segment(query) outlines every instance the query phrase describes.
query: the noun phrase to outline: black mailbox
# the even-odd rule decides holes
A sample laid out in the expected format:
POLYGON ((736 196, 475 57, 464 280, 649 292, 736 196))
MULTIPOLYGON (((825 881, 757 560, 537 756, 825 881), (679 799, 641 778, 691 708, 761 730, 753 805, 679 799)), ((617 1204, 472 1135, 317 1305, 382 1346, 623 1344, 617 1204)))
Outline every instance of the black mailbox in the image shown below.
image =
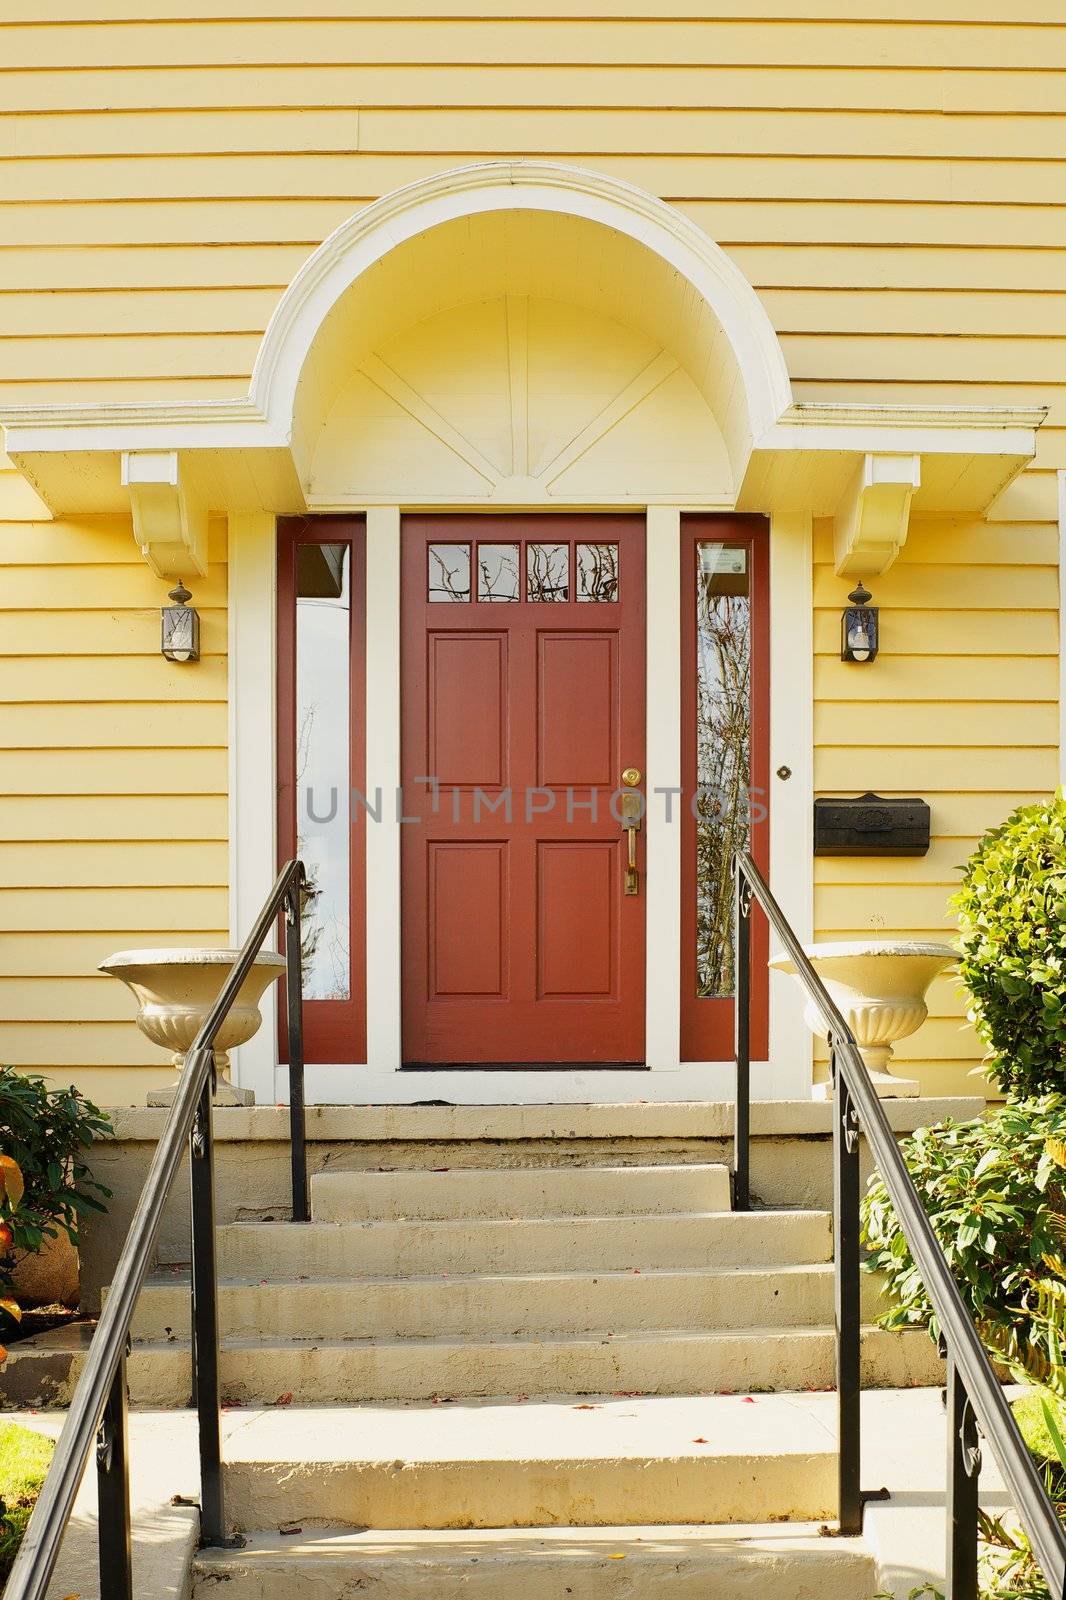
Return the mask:
POLYGON ((814 805, 814 852, 816 856, 922 856, 928 852, 930 843, 930 807, 920 798, 885 798, 869 792, 859 797, 817 799, 814 805))

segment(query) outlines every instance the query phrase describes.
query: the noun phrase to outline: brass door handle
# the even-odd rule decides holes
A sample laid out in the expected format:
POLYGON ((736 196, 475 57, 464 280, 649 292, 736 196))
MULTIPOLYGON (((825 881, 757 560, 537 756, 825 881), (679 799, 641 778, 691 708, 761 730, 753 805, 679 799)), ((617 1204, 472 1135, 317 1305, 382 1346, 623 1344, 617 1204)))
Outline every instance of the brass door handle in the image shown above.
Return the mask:
POLYGON ((641 825, 643 809, 643 797, 637 792, 630 791, 621 794, 621 825, 627 836, 627 857, 624 875, 624 896, 634 896, 639 894, 639 875, 637 863, 637 834, 641 825))

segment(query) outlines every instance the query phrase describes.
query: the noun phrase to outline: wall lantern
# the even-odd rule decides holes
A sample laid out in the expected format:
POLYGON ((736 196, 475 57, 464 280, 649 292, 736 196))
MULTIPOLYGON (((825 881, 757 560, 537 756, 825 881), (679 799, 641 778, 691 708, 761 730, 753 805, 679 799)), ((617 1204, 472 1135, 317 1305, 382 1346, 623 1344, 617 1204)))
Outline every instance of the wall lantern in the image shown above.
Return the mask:
POLYGON ((161 608, 161 652, 167 659, 177 662, 198 661, 200 654, 200 619, 197 610, 187 605, 192 596, 179 578, 176 588, 169 592, 169 597, 175 604, 161 608))
POLYGON ((859 663, 871 662, 878 654, 878 608, 868 604, 872 597, 860 580, 857 586, 847 597, 851 603, 842 613, 841 660, 859 663))

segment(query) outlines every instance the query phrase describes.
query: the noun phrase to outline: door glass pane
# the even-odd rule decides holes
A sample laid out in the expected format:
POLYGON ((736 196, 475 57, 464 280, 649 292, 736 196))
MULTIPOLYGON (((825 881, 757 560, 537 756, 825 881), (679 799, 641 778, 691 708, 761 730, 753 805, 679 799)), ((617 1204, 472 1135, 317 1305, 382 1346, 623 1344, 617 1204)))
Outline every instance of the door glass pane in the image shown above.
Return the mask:
POLYGON ((478 601, 483 602, 516 602, 520 599, 519 578, 519 546, 515 544, 479 544, 477 548, 478 576, 478 601))
POLYGON ((730 865, 733 852, 748 845, 751 703, 750 663, 751 645, 750 591, 747 548, 707 542, 698 544, 696 609, 697 721, 697 784, 699 788, 696 858, 697 932, 697 994, 701 997, 727 997, 733 994, 733 890, 730 865))
POLYGON ((350 551, 347 543, 298 545, 296 576, 296 785, 297 851, 308 871, 302 921, 303 996, 311 1000, 350 998, 349 932, 350 928, 350 551))
POLYGON ((528 543, 527 548, 527 565, 528 597, 530 601, 543 602, 566 602, 569 597, 569 546, 565 544, 550 544, 528 543))
POLYGON ((577 601, 582 602, 616 602, 619 597, 618 564, 618 545, 613 543, 578 543, 576 547, 577 555, 577 601))
POLYGON ((428 546, 428 597, 431 602, 461 602, 470 600, 470 544, 432 544, 428 546))

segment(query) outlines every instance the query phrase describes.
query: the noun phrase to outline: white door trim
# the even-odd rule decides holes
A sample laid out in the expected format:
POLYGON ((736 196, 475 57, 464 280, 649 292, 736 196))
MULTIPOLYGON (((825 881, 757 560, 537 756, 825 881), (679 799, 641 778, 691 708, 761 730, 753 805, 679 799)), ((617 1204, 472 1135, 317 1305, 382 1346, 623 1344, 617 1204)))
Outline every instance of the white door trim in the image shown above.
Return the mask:
MULTIPOLYGON (((310 1066, 307 1073, 308 1100, 335 1102, 445 1098, 463 1103, 730 1098, 732 1063, 680 1063, 680 823, 667 824, 664 796, 649 806, 647 825, 647 1058, 650 1070, 401 1073, 400 836, 394 797, 400 778, 400 509, 376 506, 367 512, 367 786, 382 789, 381 823, 367 819, 367 1062, 310 1066)), ((272 514, 231 516, 229 557, 230 933, 235 942, 245 936, 269 889, 276 868, 276 538, 272 514)), ((791 768, 787 781, 771 776, 771 882, 801 939, 810 939, 813 925, 812 801, 813 797, 813 680, 811 518, 799 513, 773 517, 770 532, 771 769, 791 768)), ((680 511, 656 506, 648 510, 647 775, 651 789, 680 786, 680 511)), ((753 1089, 759 1099, 804 1098, 810 1094, 812 1050, 799 992, 789 979, 774 973, 770 993, 770 1063, 754 1063, 753 1089)), ((260 1033, 236 1054, 235 1080, 255 1090, 260 1103, 287 1099, 287 1070, 277 1067, 276 1005, 269 992, 260 1033)))
MULTIPOLYGON (((277 863, 276 572, 276 521, 272 513, 230 515, 228 529, 228 723, 229 935, 231 946, 239 946, 248 935, 274 881, 277 863)), ((259 1103, 274 1103, 277 1050, 277 992, 272 984, 261 1001, 262 1025, 256 1036, 233 1054, 233 1078, 240 1086, 254 1090, 259 1103)))

